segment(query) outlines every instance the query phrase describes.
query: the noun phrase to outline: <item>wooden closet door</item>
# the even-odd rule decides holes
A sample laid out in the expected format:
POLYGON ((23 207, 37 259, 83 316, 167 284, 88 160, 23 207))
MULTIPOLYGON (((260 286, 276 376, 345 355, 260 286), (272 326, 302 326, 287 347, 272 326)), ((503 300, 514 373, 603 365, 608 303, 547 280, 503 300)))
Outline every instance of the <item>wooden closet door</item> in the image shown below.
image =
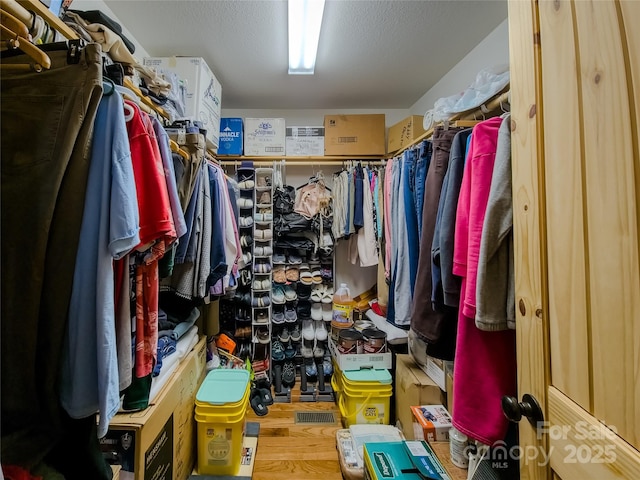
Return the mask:
POLYGON ((511 0, 509 6, 512 106, 515 259, 519 395, 531 393, 543 407, 545 423, 537 430, 525 421, 521 423, 521 478, 526 479, 640 479, 640 155, 639 151, 640 107, 640 2, 633 0, 547 0, 533 1, 511 0))

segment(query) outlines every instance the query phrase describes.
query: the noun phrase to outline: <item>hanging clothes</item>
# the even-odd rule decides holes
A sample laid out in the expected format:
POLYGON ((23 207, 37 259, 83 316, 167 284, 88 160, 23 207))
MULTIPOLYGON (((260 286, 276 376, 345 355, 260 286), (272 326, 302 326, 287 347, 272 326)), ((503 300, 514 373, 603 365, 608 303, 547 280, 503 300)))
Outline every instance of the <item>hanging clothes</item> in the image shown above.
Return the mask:
POLYGON ((102 97, 95 121, 91 158, 80 238, 77 252, 66 337, 67 344, 64 350, 61 368, 61 403, 72 418, 82 418, 100 412, 98 431, 99 438, 106 434, 109 422, 117 412, 120 404, 120 395, 115 325, 114 282, 112 262, 121 258, 140 243, 138 202, 135 188, 133 167, 124 116, 123 99, 117 91, 102 97))
POLYGON ((448 169, 451 145, 454 137, 462 129, 458 128, 446 128, 439 126, 434 131, 432 140, 433 146, 433 153, 426 179, 423 211, 422 232, 420 243, 420 253, 416 281, 415 290, 425 294, 414 296, 411 314, 411 328, 421 339, 427 343, 427 353, 434 357, 449 360, 453 359, 455 345, 456 313, 455 309, 447 309, 443 312, 434 312, 431 300, 432 285, 431 264, 431 250, 435 228, 438 206, 444 177, 448 169))
POLYGON ((467 435, 489 446, 505 438, 508 422, 502 411, 501 401, 502 395, 514 395, 516 391, 516 367, 515 332, 508 330, 490 332, 482 331, 475 326, 476 304, 476 284, 482 232, 490 191, 498 144, 502 145, 501 156, 508 156, 510 151, 508 138, 510 134, 509 122, 505 122, 500 118, 493 118, 475 125, 457 204, 453 272, 462 278, 456 351, 454 366, 454 402, 453 423, 456 428, 467 435))
MULTIPOLYGON (((431 299, 434 311, 445 311, 445 305, 457 309, 459 302, 460 278, 453 274, 453 256, 455 225, 457 204, 463 175, 467 148, 467 141, 473 129, 469 128, 461 131, 456 134, 452 142, 449 165, 444 179, 436 217, 436 223, 431 250, 432 262, 432 290, 431 299)), ((434 339, 440 336, 441 332, 434 331, 434 339)), ((434 325, 435 329, 439 325, 434 325)))
MULTIPOLYGON (((51 69, 40 73, 3 71, 0 83, 2 121, 1 132, 2 269, 1 380, 2 438, 0 443, 2 462, 30 467, 45 459, 69 479, 109 479, 112 475, 101 455, 97 439, 95 414, 83 420, 71 420, 61 408, 58 393, 59 368, 68 313, 89 167, 88 155, 94 120, 102 92, 102 64, 100 46, 90 44, 77 51, 77 63, 68 62, 71 55, 65 43, 60 50, 50 49, 51 69)), ((30 63, 30 57, 22 54, 3 59, 3 63, 30 63)))
POLYGON ((482 232, 477 275, 475 325, 482 330, 492 331, 509 329, 515 329, 515 282, 513 240, 513 215, 510 135, 504 131, 509 129, 510 115, 506 114, 500 130, 488 202, 482 232))

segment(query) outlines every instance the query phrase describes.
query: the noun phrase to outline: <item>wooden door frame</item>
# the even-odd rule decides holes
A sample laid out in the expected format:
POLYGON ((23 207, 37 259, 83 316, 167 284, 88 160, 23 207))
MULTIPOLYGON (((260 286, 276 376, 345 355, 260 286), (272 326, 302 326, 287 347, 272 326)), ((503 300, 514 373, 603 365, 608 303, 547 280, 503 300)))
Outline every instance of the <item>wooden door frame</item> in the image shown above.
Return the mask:
MULTIPOLYGON (((546 243, 544 191, 544 154, 542 132, 541 80, 540 33, 536 1, 509 0, 508 10, 511 95, 511 104, 513 211, 516 307, 516 335, 519 395, 530 393, 538 400, 547 419, 547 388, 550 382, 550 366, 548 332, 546 243)), ((519 432, 521 452, 520 463, 521 480, 541 480, 549 478, 550 470, 542 459, 548 447, 546 438, 542 436, 525 420, 519 423, 519 432)))

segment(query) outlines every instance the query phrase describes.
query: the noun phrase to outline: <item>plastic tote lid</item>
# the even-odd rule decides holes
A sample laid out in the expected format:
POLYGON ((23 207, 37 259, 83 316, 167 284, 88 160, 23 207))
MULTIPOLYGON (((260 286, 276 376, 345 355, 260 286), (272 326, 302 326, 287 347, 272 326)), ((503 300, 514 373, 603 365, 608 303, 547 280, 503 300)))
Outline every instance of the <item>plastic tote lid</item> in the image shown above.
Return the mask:
POLYGON ((378 382, 382 384, 392 384, 392 379, 391 374, 385 369, 362 369, 360 370, 346 370, 342 373, 346 379, 353 382, 378 382))
POLYGON ((240 402, 245 395, 250 375, 248 371, 243 369, 217 369, 209 372, 204 380, 197 393, 196 400, 201 403, 208 403, 214 405, 221 405, 240 402))

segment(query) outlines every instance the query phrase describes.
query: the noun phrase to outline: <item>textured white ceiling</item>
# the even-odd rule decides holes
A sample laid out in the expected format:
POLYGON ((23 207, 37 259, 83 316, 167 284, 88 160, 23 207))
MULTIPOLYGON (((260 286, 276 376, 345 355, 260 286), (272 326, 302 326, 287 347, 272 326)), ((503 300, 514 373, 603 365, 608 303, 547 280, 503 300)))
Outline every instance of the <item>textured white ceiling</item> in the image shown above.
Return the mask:
POLYGON ((202 56, 213 70, 223 87, 222 106, 228 109, 306 109, 409 108, 476 45, 507 17, 506 0, 326 0, 317 62, 314 76, 288 76, 287 71, 287 3, 283 0, 222 0, 194 1, 104 0, 151 56, 202 56))

